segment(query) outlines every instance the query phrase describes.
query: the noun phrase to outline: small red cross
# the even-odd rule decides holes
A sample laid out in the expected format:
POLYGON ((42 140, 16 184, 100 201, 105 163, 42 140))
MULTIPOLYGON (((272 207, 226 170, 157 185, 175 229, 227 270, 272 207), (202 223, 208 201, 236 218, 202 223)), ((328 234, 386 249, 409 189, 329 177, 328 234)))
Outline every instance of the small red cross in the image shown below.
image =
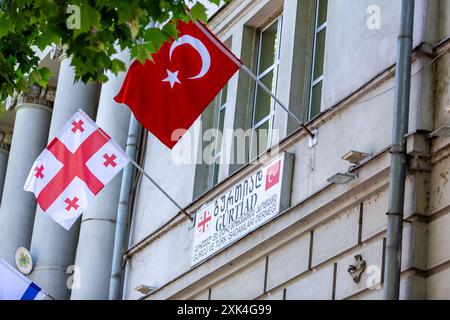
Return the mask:
POLYGON ((44 178, 43 169, 44 171, 44 167, 42 164, 40 167, 36 167, 34 168, 35 174, 34 176, 40 179, 43 179, 44 178))
POLYGON ((84 132, 85 129, 81 126, 85 123, 80 119, 78 122, 74 121, 72 123, 73 126, 71 130, 72 130, 73 133, 76 133, 78 129, 80 132, 84 132))
POLYGON ((71 200, 68 198, 66 198, 65 203, 67 203, 67 208, 66 206, 65 210, 70 211, 73 207, 75 210, 78 209, 79 205, 77 203, 79 199, 76 197, 74 197, 73 200, 71 200))
POLYGON ((211 216, 209 214, 207 217, 207 212, 205 211, 203 215, 203 217, 199 224, 198 223, 199 230, 202 229, 201 232, 204 232, 206 227, 206 224, 211 220, 211 216))
POLYGON ((109 155, 105 153, 103 156, 103 157, 106 161, 102 164, 106 167, 108 167, 108 165, 111 165, 113 168, 117 166, 117 164, 114 160, 117 158, 115 154, 112 154, 110 157, 109 155))

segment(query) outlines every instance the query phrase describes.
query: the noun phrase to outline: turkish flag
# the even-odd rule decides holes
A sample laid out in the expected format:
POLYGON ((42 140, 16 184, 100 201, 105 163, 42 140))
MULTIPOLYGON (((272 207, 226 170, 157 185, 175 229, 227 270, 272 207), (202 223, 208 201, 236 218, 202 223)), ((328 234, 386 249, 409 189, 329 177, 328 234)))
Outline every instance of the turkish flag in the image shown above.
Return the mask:
POLYGON ((281 160, 280 160, 267 169, 266 176, 265 189, 266 191, 271 188, 275 185, 280 181, 280 176, 281 160))
POLYGON ((41 209, 63 227, 68 230, 82 213, 89 203, 118 172, 129 163, 130 159, 118 144, 114 141, 83 112, 77 111, 38 157, 30 170, 24 189, 34 193, 41 209))
POLYGON ((181 136, 173 136, 175 129, 188 129, 238 69, 242 63, 207 29, 202 25, 204 32, 193 22, 185 23, 180 21, 177 26, 179 37, 163 44, 159 51, 152 55, 153 61, 147 60, 144 65, 137 61, 132 64, 129 69, 118 95, 114 98, 116 102, 127 104, 139 122, 169 148, 173 148, 181 136), (222 50, 218 47, 222 45, 222 50))

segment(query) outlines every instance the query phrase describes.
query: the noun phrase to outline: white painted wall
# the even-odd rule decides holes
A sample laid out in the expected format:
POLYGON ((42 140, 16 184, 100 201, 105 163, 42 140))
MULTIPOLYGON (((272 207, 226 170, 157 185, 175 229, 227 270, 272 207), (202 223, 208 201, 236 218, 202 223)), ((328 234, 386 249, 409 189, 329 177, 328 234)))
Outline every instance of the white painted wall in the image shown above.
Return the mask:
MULTIPOLYGON (((141 283, 160 288, 150 299, 179 298, 194 297, 206 300, 210 288, 212 298, 228 298, 241 281, 236 280, 240 276, 252 279, 237 298, 282 298, 284 288, 288 298, 331 298, 333 275, 337 277, 336 298, 381 298, 381 290, 366 291, 364 284, 354 284, 346 270, 355 254, 362 253, 370 264, 380 266, 386 226, 388 152, 383 152, 391 143, 392 112, 394 96, 394 77, 385 75, 378 85, 362 93, 345 108, 315 123, 319 128, 318 144, 310 149, 307 136, 297 139, 285 149, 295 154, 295 160, 291 201, 295 208, 194 269, 189 266, 193 236, 190 222, 185 220, 162 234, 131 257, 127 265, 124 298, 135 299, 142 296, 133 289, 141 283), (327 179, 336 173, 348 171, 349 164, 340 157, 352 149, 381 155, 359 170, 360 177, 346 185, 335 185, 328 187, 327 179), (268 259, 267 293, 262 293, 266 255, 268 259), (314 229, 314 244, 310 253, 309 234, 314 229), (362 224, 359 220, 360 202, 364 207, 362 224), (308 269, 308 261, 310 254, 312 269, 308 269), (293 254, 299 259, 290 264, 293 254), (363 243, 358 243, 359 234, 363 243)), ((323 105, 325 111, 384 72, 395 63, 398 22, 398 2, 389 0, 329 0, 323 105), (381 9, 382 29, 373 31, 366 28, 367 6, 377 4, 381 9)), ((180 204, 188 205, 192 198, 195 169, 193 165, 174 165, 167 150, 150 135, 147 150, 145 167, 180 204)), ((130 246, 153 232, 176 214, 176 210, 149 182, 142 180, 134 214, 130 246)), ((215 31, 225 39, 232 35, 234 40, 242 40, 243 24, 257 25, 255 18, 268 1, 234 0, 226 10, 232 10, 229 14, 220 13, 220 20, 211 21, 215 31)), ((415 128, 415 119, 421 115, 423 79, 420 74, 412 79, 411 128, 415 128)), ((412 297, 424 292, 425 280, 406 274, 402 280, 402 297, 412 297)), ((414 42, 416 46, 426 37, 424 0, 417 0, 416 5, 416 24, 414 42)), ((434 223, 432 227, 436 235, 431 240, 438 243, 437 247, 449 242, 442 235, 439 224, 434 223)), ((406 252, 410 252, 410 246, 416 239, 413 231, 406 229, 404 239, 406 252)), ((438 292, 444 292, 436 279, 448 277, 448 273, 435 274, 430 284, 438 292)), ((237 115, 231 103, 225 126, 232 127, 237 115)), ((441 36, 450 32, 446 18, 439 18, 441 36)), ((291 85, 280 89, 280 94, 289 100, 291 90, 302 90, 291 85)), ((289 72, 280 74, 280 83, 290 83, 292 76, 289 72)), ((281 45, 291 51, 295 44, 291 37, 281 45)), ((449 258, 430 253, 430 260, 443 261, 449 258)), ((419 263, 404 256, 405 266, 412 266, 419 263)), ((420 59, 413 65, 413 72, 418 71, 422 63, 420 59)), ((286 34, 295 23, 284 22, 286 34)), ((230 88, 237 89, 238 77, 234 77, 230 88)), ((233 90, 229 95, 235 102, 239 93, 233 90)), ((229 171, 221 169, 221 177, 226 180, 229 171)), ((233 43, 233 49, 238 51, 245 45, 233 43)), ((433 179, 438 179, 441 168, 434 173, 433 179)), ((440 123, 445 122, 446 116, 441 114, 440 123)), ((276 110, 278 119, 284 111, 276 110)), ((441 8, 449 4, 441 0, 441 8)), ((286 122, 278 124, 285 130, 286 122)), ((285 0, 286 7, 293 4, 285 0)))

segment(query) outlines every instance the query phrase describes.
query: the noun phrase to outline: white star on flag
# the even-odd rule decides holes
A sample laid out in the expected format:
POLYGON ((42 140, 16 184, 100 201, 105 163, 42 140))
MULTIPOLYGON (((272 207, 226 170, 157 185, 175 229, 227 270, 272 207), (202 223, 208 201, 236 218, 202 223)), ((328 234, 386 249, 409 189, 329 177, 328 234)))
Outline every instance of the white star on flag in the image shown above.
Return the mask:
POLYGON ((69 120, 34 162, 24 187, 25 190, 34 193, 42 210, 67 230, 72 226, 98 192, 123 168, 129 163, 130 159, 118 144, 114 141, 83 112, 79 110, 69 120))
POLYGON ((161 81, 165 82, 169 82, 172 88, 174 87, 175 83, 177 83, 181 84, 180 80, 178 79, 178 75, 179 71, 171 72, 171 71, 167 69, 167 78, 166 78, 161 81))

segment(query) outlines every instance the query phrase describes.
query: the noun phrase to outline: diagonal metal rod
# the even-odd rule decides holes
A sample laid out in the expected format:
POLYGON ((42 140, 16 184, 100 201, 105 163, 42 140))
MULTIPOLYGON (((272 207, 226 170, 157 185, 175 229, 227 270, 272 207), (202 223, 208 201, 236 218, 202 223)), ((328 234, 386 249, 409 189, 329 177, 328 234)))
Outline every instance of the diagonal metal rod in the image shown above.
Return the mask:
POLYGON ((261 88, 274 99, 275 102, 283 109, 305 130, 308 135, 313 139, 314 135, 309 128, 307 128, 305 124, 291 111, 266 87, 246 65, 242 64, 240 66, 242 70, 244 70, 261 88))
POLYGON ((193 217, 174 200, 158 183, 147 173, 145 171, 141 166, 132 159, 130 157, 130 162, 148 179, 168 198, 176 207, 192 221, 193 217))
MULTIPOLYGON (((301 120, 280 101, 271 90, 268 89, 249 68, 238 59, 219 41, 199 22, 193 20, 195 24, 208 38, 210 40, 229 58, 244 71, 269 95, 273 98, 276 103, 283 109, 305 130, 308 135, 313 139, 314 135, 301 120)), ((192 18, 192 17, 188 11, 188 15, 192 18)))
MULTIPOLYGON (((184 214, 192 221, 194 219, 185 210, 164 190, 159 185, 154 179, 150 177, 138 163, 128 155, 127 156, 130 161, 139 171, 143 173, 143 175, 151 181, 168 199, 184 214)), ((100 134, 102 134, 107 140, 112 139, 101 130, 99 130, 100 134)), ((84 113, 80 108, 79 111, 81 111, 84 115, 84 113)))
POLYGON ((45 295, 52 300, 56 300, 56 299, 46 292, 45 291, 45 295))

